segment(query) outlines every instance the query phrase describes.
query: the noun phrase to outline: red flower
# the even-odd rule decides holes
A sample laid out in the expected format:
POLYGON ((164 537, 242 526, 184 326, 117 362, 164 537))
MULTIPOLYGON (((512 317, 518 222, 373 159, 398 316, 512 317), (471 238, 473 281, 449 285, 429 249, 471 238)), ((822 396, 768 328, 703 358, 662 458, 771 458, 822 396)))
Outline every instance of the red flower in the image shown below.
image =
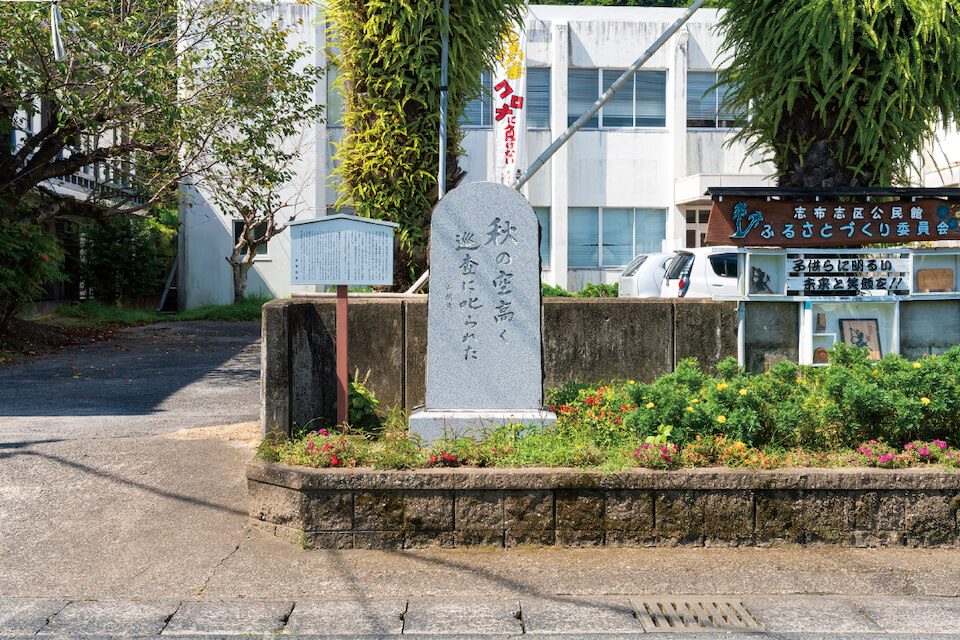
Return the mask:
POLYGON ((437 463, 438 461, 438 457, 435 455, 431 455, 429 459, 431 463, 437 463))
POLYGON ((445 453, 441 453, 441 458, 446 461, 451 462, 456 462, 456 456, 449 454, 445 453))
POLYGON ((340 464, 340 460, 339 459, 336 455, 332 455, 330 461, 331 466, 336 466, 340 464))

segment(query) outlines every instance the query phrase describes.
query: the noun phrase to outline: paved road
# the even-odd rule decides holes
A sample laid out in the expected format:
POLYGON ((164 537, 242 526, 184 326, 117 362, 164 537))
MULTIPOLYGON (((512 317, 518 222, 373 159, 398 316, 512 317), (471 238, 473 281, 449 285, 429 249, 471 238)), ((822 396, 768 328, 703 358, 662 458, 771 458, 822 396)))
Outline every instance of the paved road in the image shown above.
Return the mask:
POLYGON ((0 442, 10 442, 160 434, 181 428, 235 423, 259 418, 260 325, 256 322, 189 322, 181 323, 160 323, 121 330, 115 340, 67 348, 62 352, 0 369, 0 442))
MULTIPOLYGON (((71 349, 59 355, 0 371, 0 485, 0 636, 84 637, 235 637, 239 634, 303 633, 303 637, 482 637, 613 638, 643 633, 646 603, 663 599, 658 594, 694 594, 696 602, 742 602, 763 630, 742 638, 893 638, 903 632, 960 634, 960 554, 956 550, 868 549, 431 549, 410 551, 304 550, 248 527, 243 466, 253 453, 216 440, 178 440, 154 435, 188 427, 248 420, 257 417, 257 325, 193 324, 141 327, 110 343, 71 349)), ((740 631, 701 632, 679 636, 737 639, 740 631)))

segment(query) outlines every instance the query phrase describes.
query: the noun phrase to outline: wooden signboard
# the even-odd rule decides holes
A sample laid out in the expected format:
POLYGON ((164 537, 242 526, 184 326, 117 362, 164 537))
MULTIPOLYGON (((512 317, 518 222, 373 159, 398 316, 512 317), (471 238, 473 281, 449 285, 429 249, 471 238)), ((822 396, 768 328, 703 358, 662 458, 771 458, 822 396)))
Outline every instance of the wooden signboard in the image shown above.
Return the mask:
POLYGON ((804 202, 728 196, 713 202, 705 240, 706 244, 760 247, 825 247, 887 243, 896 244, 917 241, 960 240, 960 204, 934 199, 903 200, 883 203, 863 202, 816 201, 804 202))
POLYGON ((948 268, 936 269, 929 268, 927 269, 917 269, 916 276, 917 290, 920 292, 946 292, 953 291, 954 287, 954 274, 953 269, 948 268))

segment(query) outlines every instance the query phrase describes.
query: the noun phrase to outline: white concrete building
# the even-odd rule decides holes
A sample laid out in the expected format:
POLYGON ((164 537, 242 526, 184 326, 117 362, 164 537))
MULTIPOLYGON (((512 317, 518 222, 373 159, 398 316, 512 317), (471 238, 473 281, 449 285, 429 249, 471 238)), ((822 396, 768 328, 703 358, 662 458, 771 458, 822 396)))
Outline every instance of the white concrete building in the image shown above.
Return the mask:
MULTIPOLYGON (((562 147, 523 190, 543 223, 543 281, 575 291, 588 282, 613 282, 635 254, 666 248, 700 245, 710 204, 704 193, 709 186, 766 186, 773 168, 745 155, 742 145, 724 146, 734 122, 717 111, 720 97, 714 91, 704 96, 721 64, 716 10, 701 9, 581 131, 562 147)), ((576 119, 682 14, 682 9, 532 5, 526 18, 528 83, 527 160, 531 162, 576 119)), ((193 194, 191 206, 182 207, 181 298, 187 307, 232 301, 232 281, 226 260, 233 240, 233 221, 215 210, 200 194, 193 194)), ((344 136, 337 120, 338 98, 328 87, 335 75, 334 68, 317 89, 318 100, 328 101, 327 125, 317 125, 316 144, 305 156, 299 175, 312 184, 303 193, 304 210, 298 218, 330 213, 337 194, 331 178, 333 143, 344 136)), ((467 171, 467 182, 493 178, 492 100, 484 97, 471 104, 461 166, 467 171)), ((286 296, 296 289, 289 285, 289 234, 273 239, 250 273, 248 292, 286 296)), ((274 9, 286 20, 304 19, 303 40, 320 50, 324 47, 323 27, 314 21, 316 9, 295 3, 284 3, 274 9)))

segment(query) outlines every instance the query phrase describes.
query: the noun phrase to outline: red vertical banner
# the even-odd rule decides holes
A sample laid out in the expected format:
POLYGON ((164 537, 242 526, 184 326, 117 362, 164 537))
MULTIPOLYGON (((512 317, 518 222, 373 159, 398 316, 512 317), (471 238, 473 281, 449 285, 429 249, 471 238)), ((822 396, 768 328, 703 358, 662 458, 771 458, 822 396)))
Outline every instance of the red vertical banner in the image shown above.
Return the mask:
POLYGON ((522 176, 522 172, 526 167, 525 138, 526 126, 526 89, 525 36, 520 25, 514 25, 504 38, 493 78, 493 92, 494 118, 493 125, 495 140, 495 170, 494 181, 511 187, 522 176))

